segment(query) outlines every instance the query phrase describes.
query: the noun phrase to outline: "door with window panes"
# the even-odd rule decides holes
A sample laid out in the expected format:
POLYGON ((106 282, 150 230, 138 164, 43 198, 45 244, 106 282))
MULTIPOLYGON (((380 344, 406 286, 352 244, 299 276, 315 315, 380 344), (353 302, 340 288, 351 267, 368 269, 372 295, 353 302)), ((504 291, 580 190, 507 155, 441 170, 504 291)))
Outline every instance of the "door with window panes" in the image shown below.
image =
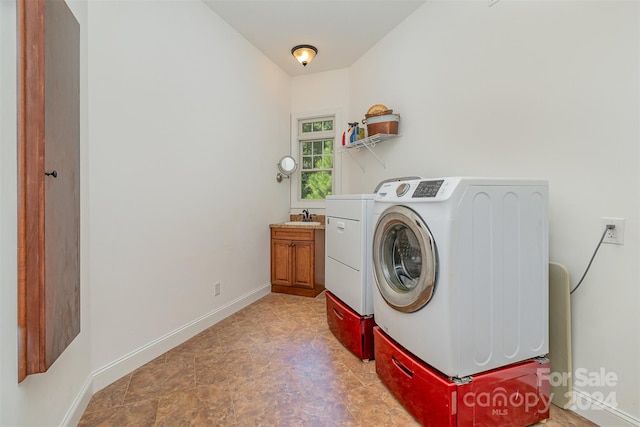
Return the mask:
POLYGON ((322 199, 333 193, 334 144, 335 139, 334 120, 333 116, 300 120, 298 128, 299 153, 300 157, 299 162, 301 166, 300 185, 298 189, 298 196, 299 200, 322 199))

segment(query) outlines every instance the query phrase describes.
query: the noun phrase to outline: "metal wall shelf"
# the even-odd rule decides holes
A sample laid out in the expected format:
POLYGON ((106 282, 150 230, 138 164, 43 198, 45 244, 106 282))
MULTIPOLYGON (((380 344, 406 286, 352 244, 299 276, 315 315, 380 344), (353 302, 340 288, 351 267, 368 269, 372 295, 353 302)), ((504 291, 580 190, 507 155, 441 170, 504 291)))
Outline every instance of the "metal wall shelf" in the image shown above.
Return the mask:
POLYGON ((375 153, 373 149, 377 143, 398 137, 398 135, 394 134, 377 134, 358 140, 351 144, 343 146, 342 152, 346 151, 347 153, 361 169, 364 173, 365 170, 361 163, 352 155, 351 150, 359 151, 361 147, 366 148, 378 161, 385 169, 386 166, 383 160, 375 153))

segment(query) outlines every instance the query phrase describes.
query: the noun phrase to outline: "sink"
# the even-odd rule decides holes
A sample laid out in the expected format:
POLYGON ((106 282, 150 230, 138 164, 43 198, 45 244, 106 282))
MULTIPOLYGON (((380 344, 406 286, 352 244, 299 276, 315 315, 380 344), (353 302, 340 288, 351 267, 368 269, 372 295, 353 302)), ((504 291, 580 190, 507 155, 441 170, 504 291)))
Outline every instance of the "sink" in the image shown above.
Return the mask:
POLYGON ((301 225, 316 226, 320 225, 320 222, 313 222, 295 221, 284 222, 285 225, 301 225))

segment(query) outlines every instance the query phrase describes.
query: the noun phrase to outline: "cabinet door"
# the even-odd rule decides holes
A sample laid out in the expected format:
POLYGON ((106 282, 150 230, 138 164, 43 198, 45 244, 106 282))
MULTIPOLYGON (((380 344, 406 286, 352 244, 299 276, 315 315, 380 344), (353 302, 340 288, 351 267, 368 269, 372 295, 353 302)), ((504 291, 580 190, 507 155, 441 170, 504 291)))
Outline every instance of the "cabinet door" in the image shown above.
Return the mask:
POLYGON ((292 255, 291 241, 285 240, 272 239, 271 244, 271 283, 275 285, 282 285, 291 286, 292 282, 291 277, 292 255))
POLYGON ((294 241, 291 248, 292 256, 292 286, 314 289, 314 243, 307 241, 294 241))

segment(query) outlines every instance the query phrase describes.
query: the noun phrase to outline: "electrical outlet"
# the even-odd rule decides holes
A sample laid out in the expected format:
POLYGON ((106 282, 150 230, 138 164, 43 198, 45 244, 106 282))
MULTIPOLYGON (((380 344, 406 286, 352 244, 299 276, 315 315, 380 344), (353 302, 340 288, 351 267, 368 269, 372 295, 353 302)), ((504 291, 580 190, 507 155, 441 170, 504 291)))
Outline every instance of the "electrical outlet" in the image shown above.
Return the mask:
POLYGON ((214 296, 216 296, 220 295, 221 291, 221 283, 217 282, 219 283, 215 283, 214 288, 214 296))
POLYGON ((608 225, 614 225, 615 227, 611 229, 607 229, 602 243, 624 245, 624 218, 610 218, 602 217, 602 226, 605 227, 608 225))

